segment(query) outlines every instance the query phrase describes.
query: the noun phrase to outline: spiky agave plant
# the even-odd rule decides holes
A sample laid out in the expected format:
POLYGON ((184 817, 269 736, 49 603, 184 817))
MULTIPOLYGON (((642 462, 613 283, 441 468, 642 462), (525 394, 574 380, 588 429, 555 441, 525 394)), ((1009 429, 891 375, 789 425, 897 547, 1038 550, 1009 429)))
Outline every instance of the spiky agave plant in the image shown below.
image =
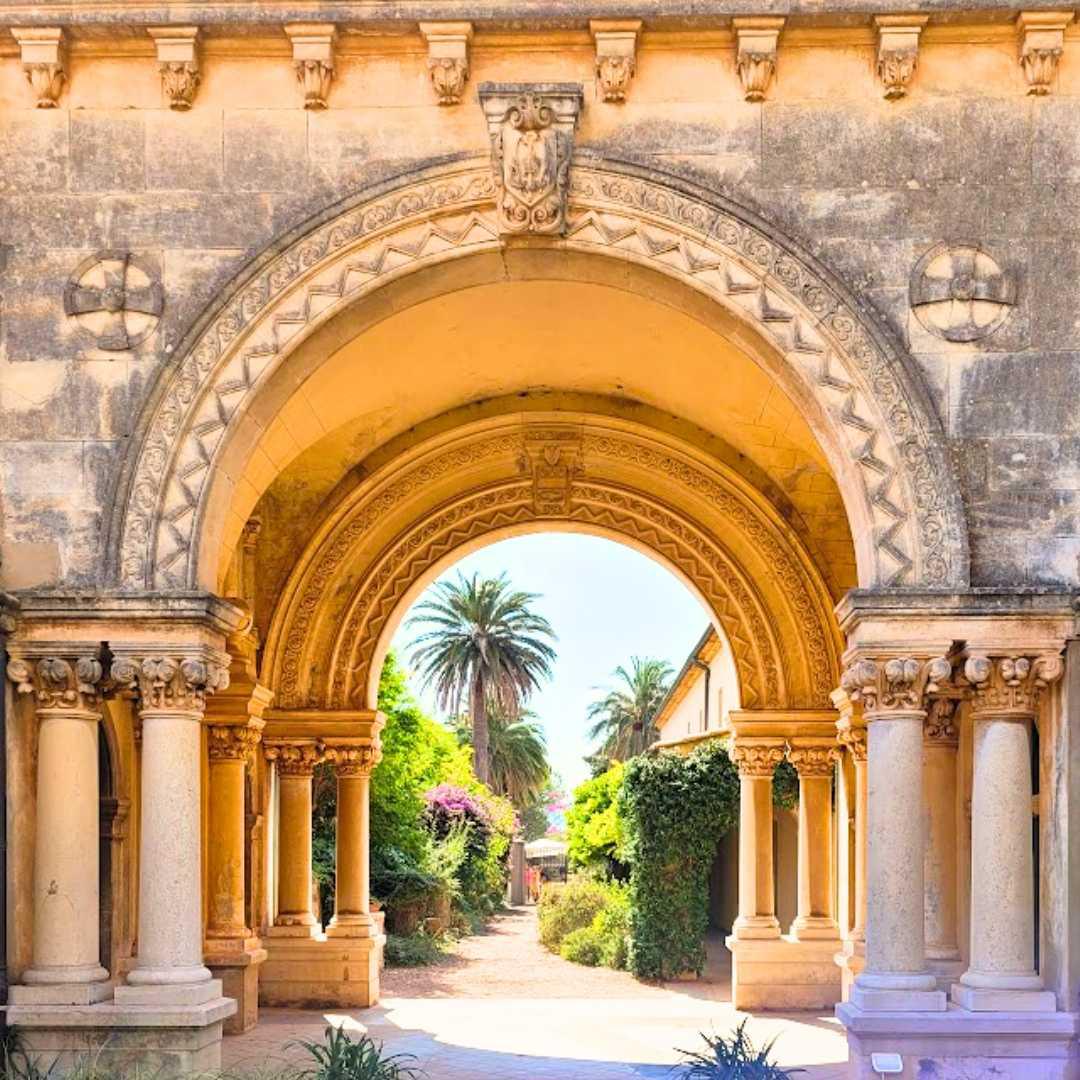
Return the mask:
POLYGON ((313 1080, 422 1080, 427 1075, 414 1064, 417 1060, 413 1054, 384 1054, 383 1045, 364 1035, 355 1040, 342 1026, 327 1025, 322 1042, 305 1039, 295 1040, 288 1045, 300 1048, 309 1055, 313 1063, 311 1067, 299 1070, 298 1075, 313 1080))
POLYGON ((678 1067, 680 1080, 788 1080, 805 1069, 784 1069, 770 1061, 775 1038, 759 1050, 754 1047, 746 1031, 748 1021, 744 1019, 730 1036, 702 1036, 708 1048, 706 1053, 682 1051, 687 1060, 678 1067))

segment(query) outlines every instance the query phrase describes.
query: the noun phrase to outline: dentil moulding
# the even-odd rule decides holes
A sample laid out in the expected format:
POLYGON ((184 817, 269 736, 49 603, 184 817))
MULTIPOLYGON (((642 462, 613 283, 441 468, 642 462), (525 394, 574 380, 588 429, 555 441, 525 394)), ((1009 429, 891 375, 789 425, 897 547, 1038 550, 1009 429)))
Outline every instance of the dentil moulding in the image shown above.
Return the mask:
POLYGON ((468 51, 473 32, 472 24, 467 22, 420 22, 419 28, 428 45, 428 70, 434 92, 440 105, 452 105, 460 103, 469 77, 469 60, 468 51))
POLYGON ((888 100, 895 100, 905 96, 917 66, 920 33, 928 20, 928 16, 914 15, 885 15, 875 17, 878 40, 876 70, 884 88, 884 97, 888 100))
POLYGON ((623 103, 636 69, 636 48, 642 20, 591 20, 590 27, 596 49, 595 66, 598 92, 601 99, 610 103, 623 103))

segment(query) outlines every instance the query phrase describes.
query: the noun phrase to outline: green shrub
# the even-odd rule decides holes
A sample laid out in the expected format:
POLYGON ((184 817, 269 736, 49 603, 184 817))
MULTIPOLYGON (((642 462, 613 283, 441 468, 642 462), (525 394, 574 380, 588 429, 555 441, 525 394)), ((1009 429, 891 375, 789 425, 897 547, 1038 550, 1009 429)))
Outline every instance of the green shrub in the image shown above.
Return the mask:
POLYGON ((623 840, 622 824, 618 812, 617 801, 623 775, 623 764, 615 763, 604 773, 579 785, 573 792, 573 804, 567 814, 568 859, 571 865, 593 869, 617 878, 625 877, 627 869, 621 855, 623 840))
POLYGON ((590 927, 599 941, 601 950, 599 964, 618 970, 623 970, 627 967, 631 912, 629 891, 627 887, 611 886, 608 890, 608 903, 595 917, 590 927))
POLYGON ((304 1050, 313 1062, 310 1068, 300 1071, 299 1075, 310 1080, 419 1080, 426 1075, 412 1064, 417 1060, 414 1055, 404 1054, 386 1055, 382 1045, 363 1034, 355 1040, 343 1027, 328 1025, 325 1030, 323 1042, 296 1040, 288 1044, 304 1050))
POLYGON ((384 960, 387 967, 412 967, 429 966, 441 962, 446 956, 448 939, 421 932, 407 935, 388 934, 384 950, 384 960))
POLYGON ((787 1080, 804 1069, 783 1069, 769 1061, 775 1039, 759 1050, 754 1047, 745 1031, 748 1021, 744 1019, 730 1037, 701 1035, 708 1047, 708 1053, 692 1053, 683 1051, 687 1059, 680 1069, 681 1080, 787 1080))
POLYGON ((602 963, 603 951, 603 942, 593 922, 587 926, 571 931, 563 940, 559 950, 560 956, 569 961, 589 966, 597 966, 602 963))
POLYGON ((607 902, 607 894, 603 884, 580 879, 566 884, 547 884, 541 891, 538 912, 539 934, 541 943, 552 952, 559 952, 564 938, 572 932, 589 926, 607 902))

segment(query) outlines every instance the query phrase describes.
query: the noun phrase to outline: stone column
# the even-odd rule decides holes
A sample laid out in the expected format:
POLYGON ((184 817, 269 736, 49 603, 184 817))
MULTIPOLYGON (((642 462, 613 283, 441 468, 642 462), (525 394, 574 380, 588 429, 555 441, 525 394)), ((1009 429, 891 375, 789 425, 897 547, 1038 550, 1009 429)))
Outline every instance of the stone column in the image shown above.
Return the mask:
POLYGON ((335 895, 335 913, 327 930, 328 937, 371 937, 375 932, 370 910, 370 812, 369 797, 371 772, 380 758, 379 747, 375 745, 328 748, 327 757, 334 762, 337 779, 337 817, 335 895))
POLYGON ((797 915, 792 925, 792 934, 798 940, 839 939, 839 928, 832 914, 831 891, 832 806, 832 783, 837 755, 836 745, 813 743, 796 737, 788 751, 788 757, 798 774, 800 790, 798 817, 798 900, 797 915))
POLYGON ((926 715, 926 694, 951 676, 951 665, 945 658, 894 656, 859 657, 844 671, 843 688, 862 705, 868 729, 867 876, 868 895, 865 969, 856 978, 850 1002, 864 1010, 907 1011, 945 1011, 945 995, 936 989, 936 977, 926 968, 924 901, 924 839, 920 812, 923 801, 922 731, 926 715))
POLYGON ((971 951, 969 967, 951 993, 955 1003, 972 1011, 1056 1011, 1056 996, 1046 990, 1034 967, 1033 881, 1030 734, 1042 691, 1063 673, 1060 655, 1010 656, 973 654, 967 658, 963 674, 973 689, 972 716, 975 730, 972 805, 971 951))
POLYGON ((845 934, 843 950, 837 959, 843 969, 843 986, 845 999, 849 996, 853 980, 864 969, 867 899, 867 797, 868 789, 867 766, 867 732, 861 718, 856 718, 853 705, 844 690, 835 692, 843 696, 844 704, 838 704, 841 710, 841 718, 838 722, 838 740, 851 752, 855 785, 854 802, 854 891, 851 929, 845 934))
POLYGON ((313 739, 293 742, 275 742, 266 746, 266 758, 275 763, 279 786, 279 820, 277 834, 278 877, 277 916, 269 932, 272 936, 293 937, 313 937, 317 931, 317 924, 312 909, 312 779, 315 766, 322 760, 322 751, 313 739))
POLYGON ((958 945, 957 788, 958 730, 955 723, 956 698, 938 698, 931 703, 924 729, 923 755, 924 765, 924 831, 925 921, 926 955, 932 969, 947 985, 959 972, 960 953, 958 945))
POLYGON ((125 1004, 200 1004, 222 998, 221 984, 203 964, 203 934, 201 864, 201 730, 206 694, 228 686, 228 655, 205 647, 183 649, 114 646, 113 680, 136 691, 142 732, 138 957, 125 986, 117 988, 116 1000, 125 1004))
POLYGON ((738 740, 731 747, 730 754, 739 771, 740 781, 739 854, 739 914, 733 926, 733 938, 740 940, 776 938, 780 937, 780 927, 775 914, 775 896, 773 862, 773 828, 772 779, 776 766, 783 760, 784 750, 782 740, 765 740, 750 742, 738 740))
POLYGON ((7 671, 20 693, 33 693, 38 721, 37 784, 33 895, 33 947, 31 968, 23 973, 23 986, 11 987, 11 1004, 86 1005, 112 997, 109 975, 99 962, 99 724, 101 717, 103 671, 98 643, 58 645, 13 646, 7 671))

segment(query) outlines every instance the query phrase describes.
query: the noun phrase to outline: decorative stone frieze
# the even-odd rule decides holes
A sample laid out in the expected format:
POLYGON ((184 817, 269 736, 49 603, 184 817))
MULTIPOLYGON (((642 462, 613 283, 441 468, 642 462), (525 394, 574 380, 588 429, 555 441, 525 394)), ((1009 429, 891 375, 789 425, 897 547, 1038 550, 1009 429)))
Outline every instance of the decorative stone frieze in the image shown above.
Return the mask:
POLYGON ((226 689, 229 684, 229 655, 203 649, 186 655, 179 651, 114 651, 115 655, 111 668, 112 681, 119 687, 125 687, 137 693, 140 700, 140 712, 158 711, 204 713, 207 694, 226 689))
POLYGON ((570 168, 575 133, 583 98, 580 84, 506 84, 484 83, 479 88, 479 96, 488 125, 500 232, 504 235, 560 235, 565 232, 570 168))
POLYGON ((1044 96, 1050 93, 1063 51, 1065 29, 1073 17, 1073 11, 1021 11, 1017 18, 1017 27, 1020 38, 1020 53, 1019 60, 1028 84, 1028 95, 1044 96))
POLYGON ((778 36, 785 22, 784 18, 750 17, 737 17, 732 21, 737 43, 736 65, 746 102, 763 102, 776 71, 778 36))
POLYGON ((839 756, 839 751, 835 745, 821 744, 823 745, 793 745, 788 748, 786 756, 800 777, 811 777, 824 778, 833 776, 835 764, 839 756))
POLYGON ((310 777, 313 773, 316 766, 325 759, 325 751, 321 745, 313 741, 282 742, 275 741, 264 743, 264 753, 268 761, 273 762, 279 773, 287 776, 310 777))
POLYGON ((952 664, 944 657, 893 656, 877 658, 862 657, 853 661, 845 670, 842 677, 842 687, 853 700, 862 704, 868 721, 874 716, 916 711, 921 712, 926 710, 926 694, 934 692, 950 678, 952 664))
POLYGON ((370 776, 371 772, 381 759, 381 748, 377 743, 368 745, 327 746, 325 750, 325 760, 334 765, 336 774, 340 777, 370 776))
POLYGON ((238 724, 213 724, 207 726, 208 753, 211 760, 236 760, 251 761, 261 740, 261 732, 258 727, 238 724))
POLYGON ((761 778, 771 778, 777 766, 783 761, 785 752, 782 743, 753 743, 740 740, 732 743, 729 749, 729 756, 736 766, 740 777, 761 778))
POLYGON ((198 60, 197 47, 199 28, 195 26, 177 26, 173 27, 149 27, 146 32, 154 39, 163 92, 171 109, 182 111, 190 109, 201 79, 198 60))
POLYGON ((329 91, 335 70, 334 55, 334 45, 336 30, 335 24, 312 23, 289 23, 284 28, 292 44, 294 69, 303 94, 303 106, 307 109, 327 109, 329 91))
POLYGON ((590 28, 596 47, 595 67, 598 93, 602 101, 610 103, 620 103, 624 102, 636 69, 636 51, 638 35, 641 28, 641 20, 590 20, 590 28))
POLYGON ((20 48, 21 60, 26 78, 30 85, 38 108, 53 108, 57 106, 67 75, 64 30, 58 27, 15 27, 10 30, 20 48))
POLYGON ((1037 710, 1042 692, 1062 676, 1064 667, 1061 656, 1057 654, 995 656, 975 653, 968 656, 964 662, 963 677, 972 689, 972 716, 977 720, 988 715, 998 719, 1030 720, 1037 710))
POLYGON ((916 316, 924 328, 934 335, 953 342, 971 342, 988 336, 1004 324, 1016 302, 1017 290, 1013 275, 1003 268, 990 253, 978 245, 942 243, 927 251, 918 261, 913 270, 909 288, 909 301, 916 316))
POLYGON ((157 327, 164 305, 163 289, 152 267, 146 262, 128 252, 116 250, 104 250, 81 261, 64 287, 63 300, 65 313, 76 320, 81 330, 93 338, 97 347, 106 351, 124 351, 143 343, 157 327))
POLYGON ((469 75, 469 45, 474 31, 470 22, 420 22, 419 28, 428 45, 428 56, 427 65, 430 79, 439 104, 445 106, 461 103, 469 75))
POLYGON ((876 68, 878 76, 884 87, 884 97, 888 100, 895 100, 905 96, 917 66, 920 33, 928 20, 928 16, 914 15, 885 15, 874 17, 878 35, 878 43, 876 68))
POLYGON ((69 643, 48 647, 57 649, 42 656, 42 648, 37 645, 32 653, 21 653, 13 646, 13 654, 7 665, 7 673, 19 694, 33 694, 38 712, 62 711, 94 714, 100 711, 104 686, 104 673, 99 646, 88 646, 84 652, 69 643))

